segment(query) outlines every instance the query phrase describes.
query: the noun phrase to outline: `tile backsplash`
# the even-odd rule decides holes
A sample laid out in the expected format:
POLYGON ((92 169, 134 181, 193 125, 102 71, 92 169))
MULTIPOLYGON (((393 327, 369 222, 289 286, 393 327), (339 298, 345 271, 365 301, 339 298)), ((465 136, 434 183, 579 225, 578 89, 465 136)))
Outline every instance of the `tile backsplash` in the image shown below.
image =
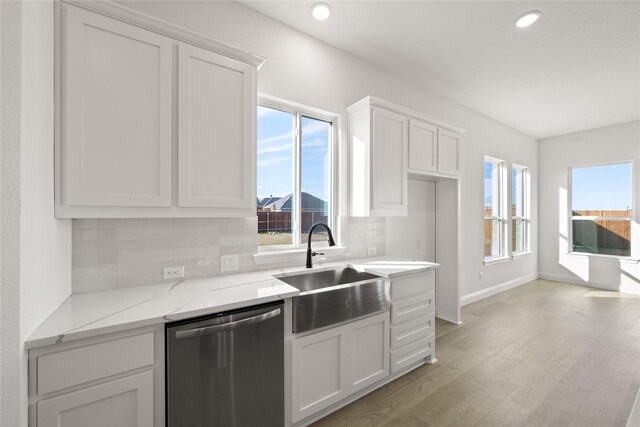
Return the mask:
MULTIPOLYGON (((263 265, 255 265, 252 255, 257 252, 257 217, 243 218, 194 218, 124 219, 74 219, 72 234, 72 292, 76 293, 159 283, 163 283, 163 267, 185 265, 185 279, 206 277, 220 274, 220 255, 238 255, 238 272, 243 272, 299 265, 298 261, 263 265)), ((385 246, 385 218, 353 218, 341 217, 342 243, 347 247, 343 255, 335 259, 342 259, 366 257, 368 248, 376 246, 376 256, 384 255, 385 246)))

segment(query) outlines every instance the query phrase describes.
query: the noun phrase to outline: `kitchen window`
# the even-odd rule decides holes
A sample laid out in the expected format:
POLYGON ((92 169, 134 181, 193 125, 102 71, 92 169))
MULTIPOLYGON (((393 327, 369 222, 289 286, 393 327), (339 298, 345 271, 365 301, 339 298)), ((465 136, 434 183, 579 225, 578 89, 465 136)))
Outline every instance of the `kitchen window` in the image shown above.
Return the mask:
POLYGON ((633 218, 632 164, 630 162, 584 167, 575 167, 570 169, 571 206, 571 226, 570 251, 576 253, 587 253, 628 257, 631 255, 631 225, 633 218))
MULTIPOLYGON (((257 117, 257 188, 258 246, 262 248, 281 249, 291 249, 306 245, 308 232, 314 223, 323 222, 334 228, 334 169, 333 164, 336 116, 270 98, 260 98, 257 117)), ((311 241, 327 242, 326 230, 317 229, 311 241)))
POLYGON ((505 217, 504 200, 504 178, 505 162, 501 160, 489 157, 485 157, 484 166, 484 251, 485 261, 489 261, 499 259, 505 257, 505 248, 504 241, 506 221, 505 217))
POLYGON ((512 254, 516 255, 529 252, 530 220, 530 176, 529 167, 513 164, 512 169, 512 195, 511 199, 512 205, 512 254))

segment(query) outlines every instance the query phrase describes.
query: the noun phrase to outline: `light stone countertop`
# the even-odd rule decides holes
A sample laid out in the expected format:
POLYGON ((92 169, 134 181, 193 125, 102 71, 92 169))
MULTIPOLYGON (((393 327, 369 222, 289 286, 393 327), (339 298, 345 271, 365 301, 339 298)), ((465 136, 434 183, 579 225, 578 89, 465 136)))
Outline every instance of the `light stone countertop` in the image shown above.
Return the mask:
MULTIPOLYGON (((276 274, 286 274, 306 271, 304 266, 218 276, 174 282, 76 294, 71 295, 26 341, 26 348, 33 348, 146 326, 210 314, 293 297, 300 293, 297 289, 273 277, 276 274)), ((439 267, 438 264, 386 257, 325 262, 317 261, 314 271, 348 265, 388 278, 393 278, 416 273, 439 267)))

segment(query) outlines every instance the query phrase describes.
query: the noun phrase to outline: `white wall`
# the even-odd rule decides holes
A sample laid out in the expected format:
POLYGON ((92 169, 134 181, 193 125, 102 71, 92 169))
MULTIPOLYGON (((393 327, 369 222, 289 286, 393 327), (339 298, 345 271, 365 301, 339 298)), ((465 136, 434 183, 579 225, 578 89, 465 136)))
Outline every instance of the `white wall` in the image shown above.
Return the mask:
POLYGON ((22 8, 19 2, 0 2, 0 110, 1 114, 0 129, 0 227, 1 232, 0 247, 1 276, 0 297, 0 380, 2 387, 0 397, 0 426, 20 426, 21 409, 20 392, 21 385, 20 370, 20 339, 19 310, 20 278, 20 169, 20 61, 22 8))
POLYGON ((436 182, 417 179, 408 179, 408 217, 391 217, 386 219, 386 255, 389 255, 430 262, 436 262, 436 182))
POLYGON ((1 369, 2 387, 0 424, 10 426, 27 425, 27 356, 23 342, 71 293, 71 220, 54 220, 53 207, 53 100, 53 1, 31 1, 27 2, 2 2, 2 168, 2 282, 1 369))
MULTIPOLYGON (((533 187, 533 256, 485 268, 484 280, 479 281, 479 272, 483 270, 483 156, 486 154, 531 166, 533 183, 537 180, 537 141, 475 112, 399 78, 392 73, 381 69, 297 31, 235 2, 194 2, 150 1, 138 2, 124 1, 125 5, 212 38, 264 56, 267 61, 258 72, 258 90, 263 93, 336 113, 342 115, 341 135, 347 135, 346 107, 368 95, 377 96, 422 112, 454 125, 466 128, 461 157, 462 174, 461 205, 463 220, 461 233, 464 244, 462 249, 461 294, 465 295, 506 283, 534 278, 537 273, 536 239, 537 221, 537 188, 533 187)), ((346 177, 346 146, 341 147, 341 174, 346 177)), ((346 213, 346 192, 344 186, 341 190, 342 214, 346 213)))
MULTIPOLYGON (((21 188, 20 240, 20 346, 35 330, 71 294, 71 220, 59 220, 54 218, 54 164, 52 160, 54 155, 54 82, 52 77, 54 68, 53 36, 54 32, 54 1, 24 1, 23 7, 22 47, 21 128, 20 180, 21 188)), ((26 355, 20 348, 23 354, 22 376, 26 378, 26 355)), ((27 392, 25 379, 21 382, 23 399, 27 392)))
POLYGON ((539 238, 540 246, 545 249, 539 253, 540 275, 544 278, 581 284, 587 284, 595 287, 640 293, 640 265, 636 262, 640 255, 640 180, 640 121, 634 122, 541 140, 539 145, 540 179, 540 223, 544 225, 540 229, 539 238), (569 167, 630 160, 634 160, 635 221, 632 225, 632 255, 636 260, 620 260, 616 258, 579 255, 568 255, 567 232, 569 226, 567 197, 569 167))
MULTIPOLYGON (((181 265, 185 267, 185 278, 190 279, 276 268, 303 266, 305 253, 286 261, 280 260, 256 265, 253 256, 257 251, 257 216, 245 218, 186 218, 118 219, 74 219, 72 230, 72 293, 77 293, 160 283, 164 281, 161 266, 181 265), (223 273, 220 268, 220 256, 238 255, 238 271, 223 273)), ((385 218, 350 218, 341 243, 347 246, 343 253, 326 258, 332 261, 366 257, 368 248, 375 247, 378 255, 383 255, 385 250, 385 218)))

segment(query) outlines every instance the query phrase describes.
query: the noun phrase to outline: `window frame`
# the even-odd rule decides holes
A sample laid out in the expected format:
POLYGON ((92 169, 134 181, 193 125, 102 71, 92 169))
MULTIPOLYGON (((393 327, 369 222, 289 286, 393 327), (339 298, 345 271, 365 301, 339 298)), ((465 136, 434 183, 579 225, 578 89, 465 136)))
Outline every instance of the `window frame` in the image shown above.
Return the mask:
MULTIPOLYGON (((302 152, 301 148, 302 140, 302 133, 301 124, 303 116, 331 123, 332 129, 328 148, 329 154, 330 179, 328 199, 329 210, 328 215, 328 224, 332 231, 335 242, 340 242, 341 232, 336 226, 339 200, 338 193, 338 157, 337 153, 340 124, 340 115, 271 96, 262 94, 258 94, 256 105, 260 107, 265 107, 292 114, 295 118, 295 128, 293 176, 294 208, 295 213, 292 228, 292 243, 284 245, 257 245, 258 253, 267 253, 302 250, 306 248, 307 243, 302 243, 301 227, 302 223, 301 206, 301 186, 302 176, 301 172, 302 152)), ((315 247, 328 247, 328 242, 314 242, 315 247)), ((257 151, 256 153, 256 188, 257 186, 257 151)), ((257 125, 257 110, 256 112, 256 127, 257 125)), ((258 142, 256 137, 256 148, 258 142)))
MULTIPOLYGON (((487 216, 483 197, 483 229, 484 231, 484 224, 486 220, 499 221, 500 227, 500 250, 498 255, 490 256, 484 256, 484 265, 504 261, 509 259, 507 241, 508 237, 508 221, 506 197, 507 189, 507 162, 501 159, 485 155, 483 163, 483 176, 484 174, 484 163, 489 162, 494 163, 498 169, 498 176, 499 182, 497 186, 499 193, 497 198, 498 202, 498 216, 493 215, 487 216)), ((483 196, 487 196, 484 193, 483 188, 483 196)), ((494 204, 496 198, 494 194, 494 204)), ((483 182, 484 185, 484 177, 483 182)), ((484 248, 484 240, 483 247, 484 248)))
MULTIPOLYGON (((531 228, 531 199, 530 178, 531 172, 529 167, 527 166, 516 163, 512 163, 511 168, 511 180, 512 190, 514 185, 513 178, 513 170, 518 169, 522 171, 523 187, 523 204, 522 211, 523 215, 521 216, 511 214, 511 239, 513 239, 513 234, 515 231, 513 225, 513 220, 522 220, 524 223, 524 243, 522 251, 515 251, 512 244, 510 248, 512 257, 516 257, 527 254, 531 252, 530 242, 531 228)), ((512 207, 515 201, 511 200, 512 207)), ((513 190, 509 195, 513 196, 513 190)))
POLYGON ((636 253, 633 243, 633 235, 634 227, 630 227, 630 256, 604 254, 573 251, 573 220, 624 220, 629 221, 633 224, 636 215, 638 202, 636 195, 636 161, 633 159, 624 159, 620 160, 575 165, 567 167, 567 246, 566 255, 582 257, 591 257, 627 260, 635 260, 640 258, 640 254, 636 253), (573 216, 573 188, 572 175, 573 169, 577 169, 604 166, 617 165, 630 164, 631 168, 631 205, 632 215, 628 217, 596 216, 573 216))

